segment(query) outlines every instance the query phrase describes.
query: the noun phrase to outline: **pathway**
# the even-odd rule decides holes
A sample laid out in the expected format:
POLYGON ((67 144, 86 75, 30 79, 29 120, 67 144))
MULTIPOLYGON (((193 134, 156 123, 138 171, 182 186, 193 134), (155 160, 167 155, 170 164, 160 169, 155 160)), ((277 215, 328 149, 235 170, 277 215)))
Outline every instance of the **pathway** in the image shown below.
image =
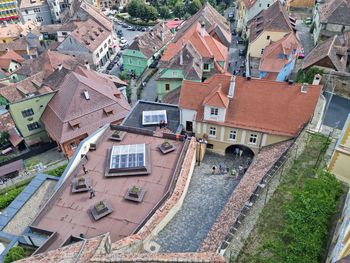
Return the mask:
POLYGON ((200 166, 196 166, 190 183, 188 192, 184 200, 183 207, 153 241, 160 245, 160 252, 195 252, 200 246, 228 199, 231 195, 239 180, 227 175, 211 174, 211 168, 214 164, 218 167, 221 164, 227 167, 238 166, 239 159, 225 157, 207 152, 200 166))

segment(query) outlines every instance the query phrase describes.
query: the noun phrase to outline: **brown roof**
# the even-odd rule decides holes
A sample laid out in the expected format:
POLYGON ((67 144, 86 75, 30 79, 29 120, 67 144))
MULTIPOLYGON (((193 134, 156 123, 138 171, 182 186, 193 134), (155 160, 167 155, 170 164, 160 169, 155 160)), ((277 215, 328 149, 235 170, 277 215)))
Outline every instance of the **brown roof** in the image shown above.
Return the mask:
POLYGON ((230 25, 226 19, 207 1, 206 1, 198 12, 192 16, 181 25, 174 39, 174 42, 178 41, 192 25, 198 22, 204 22, 206 30, 210 35, 216 34, 220 39, 221 43, 228 47, 230 45, 232 37, 230 27, 230 25))
POLYGON ((318 6, 318 11, 320 18, 320 22, 323 23, 328 23, 344 25, 350 25, 350 1, 348 0, 330 0, 325 2, 325 3, 318 6))
POLYGON ((128 49, 133 50, 139 50, 146 58, 150 58, 151 57, 163 47, 172 39, 173 35, 170 29, 166 26, 164 22, 162 22, 153 27, 151 30, 136 38, 135 39, 129 47, 128 49))
POLYGON ((17 127, 13 127, 8 130, 9 136, 9 138, 8 138, 11 144, 15 147, 17 146, 24 140, 22 136, 21 136, 16 128, 17 127))
POLYGON ((98 79, 84 76, 75 72, 71 72, 65 76, 64 80, 58 87, 58 91, 49 103, 42 116, 42 120, 48 132, 57 142, 62 143, 82 135, 91 133, 104 124, 121 120, 126 116, 130 109, 129 105, 124 97, 116 87, 98 79), (107 116, 104 111, 107 106, 113 110, 113 114, 107 116), (79 128, 74 128, 69 124, 73 122, 79 124, 79 128), (86 99, 84 93, 87 90, 90 99, 86 99))
POLYGON ((276 1, 275 3, 271 5, 268 9, 262 11, 251 20, 249 21, 250 33, 249 39, 251 43, 253 41, 265 30, 274 31, 278 31, 287 33, 293 31, 293 28, 290 22, 290 19, 280 1, 276 1))
POLYGON ((301 49, 301 46, 294 32, 291 32, 285 36, 281 39, 271 44, 265 48, 261 59, 259 67, 259 71, 270 72, 280 72, 281 69, 292 60, 296 58, 301 49))
POLYGON ((7 112, 3 114, 0 114, 0 131, 3 131, 8 130, 15 126, 14 122, 9 112, 7 112))
POLYGON ((28 43, 25 37, 21 37, 17 39, 16 39, 9 43, 0 43, 0 51, 6 51, 7 49, 11 49, 15 51, 27 51, 28 43))
POLYGON ((12 61, 19 63, 23 62, 24 60, 24 58, 19 55, 14 51, 10 49, 6 52, 6 53, 1 56, 0 57, 0 68, 5 70, 9 70, 8 69, 12 61))
POLYGON ((68 69, 73 69, 82 62, 78 60, 78 59, 72 56, 60 53, 56 51, 47 50, 37 58, 31 59, 26 61, 22 63, 22 67, 16 73, 20 75, 30 76, 41 71, 44 71, 46 76, 53 72, 57 69, 60 64, 64 67, 68 69))
MULTIPOLYGON (((305 123, 307 123, 312 116, 321 91, 321 86, 309 85, 307 93, 300 92, 301 84, 296 84, 290 85, 285 82, 279 82, 257 79, 248 80, 241 77, 236 77, 234 98, 228 104, 224 123, 217 123, 215 124, 281 135, 291 136, 295 136, 305 123)), ((182 85, 179 104, 179 108, 197 110, 196 121, 203 121, 204 108, 203 103, 213 90, 221 85, 223 94, 228 94, 230 83, 232 76, 229 74, 217 74, 202 83, 184 80, 182 85)))
POLYGON ((243 2, 246 8, 249 9, 256 3, 256 0, 243 0, 243 2))
MULTIPOLYGON (((171 141, 176 147, 175 151, 168 154, 164 155, 159 151, 158 146, 165 141, 163 138, 131 133, 126 133, 122 141, 118 142, 109 139, 113 132, 109 127, 97 145, 97 149, 88 153, 88 160, 85 166, 88 171, 87 176, 91 178, 93 187, 96 192, 96 198, 89 199, 89 193, 71 194, 71 181, 76 178, 75 173, 72 173, 52 198, 46 209, 35 220, 33 225, 43 229, 52 230, 57 232, 57 238, 54 242, 48 249, 49 250, 58 248, 70 235, 78 236, 83 233, 86 238, 91 238, 106 232, 110 233, 112 243, 130 235, 140 224, 153 209, 167 191, 180 155, 183 147, 183 142, 179 141, 171 141), (150 148, 149 164, 151 167, 151 174, 144 176, 129 176, 106 178, 105 173, 106 163, 110 158, 107 151, 116 145, 128 145, 131 144, 147 144, 150 148), (89 214, 89 209, 100 200, 107 200, 111 205, 114 211, 110 214, 99 221, 95 221, 89 214), (132 202, 124 200, 124 195, 128 189, 134 185, 144 188, 146 191, 143 202, 139 203, 132 202)), ((77 172, 78 177, 85 176, 83 171, 79 169, 77 172)))
POLYGON ((1 26, 0 35, 0 39, 3 38, 16 38, 21 36, 19 35, 25 35, 32 30, 36 28, 36 26, 34 22, 32 21, 28 21, 24 24, 20 23, 7 23, 6 26, 1 26))
POLYGON ((70 37, 73 37, 76 41, 89 50, 93 52, 94 51, 110 36, 111 32, 111 31, 99 23, 95 20, 91 18, 90 18, 85 21, 81 23, 79 23, 78 27, 70 34, 68 38, 67 38, 56 48, 59 50, 61 46, 65 45, 66 40, 68 43, 70 37))
POLYGON ((4 176, 11 173, 22 170, 24 167, 24 163, 22 159, 0 166, 0 177, 4 176))
POLYGON ((341 44, 338 36, 334 34, 334 36, 319 44, 311 50, 311 51, 305 58, 303 62, 303 69, 308 68, 312 66, 319 66, 331 68, 337 71, 345 71, 347 62, 347 51, 348 47, 341 44))

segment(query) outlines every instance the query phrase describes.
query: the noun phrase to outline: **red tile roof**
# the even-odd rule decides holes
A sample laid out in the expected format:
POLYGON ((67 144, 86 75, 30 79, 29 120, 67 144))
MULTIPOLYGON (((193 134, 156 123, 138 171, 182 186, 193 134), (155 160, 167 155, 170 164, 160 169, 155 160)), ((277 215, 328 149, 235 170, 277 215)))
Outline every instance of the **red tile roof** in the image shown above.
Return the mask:
POLYGON ((62 143, 85 134, 89 134, 105 124, 121 120, 126 116, 130 109, 129 105, 124 97, 117 88, 112 81, 108 82, 103 78, 101 79, 97 73, 90 71, 87 77, 84 73, 88 70, 81 68, 76 72, 83 72, 83 74, 74 72, 68 73, 58 87, 58 91, 49 103, 42 116, 42 120, 45 125, 46 129, 49 133, 57 142, 62 143), (106 116, 104 109, 107 107, 112 108, 113 114, 106 116), (72 128, 70 123, 79 123, 79 128, 72 128), (89 95, 89 99, 86 99, 84 95, 85 90, 89 95), (95 77, 91 76, 95 73, 95 77))
MULTIPOLYGON (((234 98, 229 101, 226 112, 225 123, 215 123, 221 125, 280 135, 295 136, 303 126, 312 116, 321 91, 321 86, 315 85, 308 85, 308 89, 307 93, 300 92, 301 84, 296 84, 290 85, 285 82, 278 82, 266 80, 254 79, 248 80, 241 77, 236 77, 234 98)), ((203 122, 204 110, 203 103, 213 90, 221 85, 223 94, 228 94, 229 87, 232 76, 228 74, 217 74, 202 83, 183 80, 180 97, 179 107, 183 109, 197 110, 196 121, 203 122)))
POLYGON ((11 62, 13 61, 19 63, 23 62, 24 60, 24 58, 22 57, 14 51, 10 49, 7 52, 1 56, 0 57, 0 68, 6 70, 7 70, 10 65, 11 62))
POLYGON ((166 26, 170 29, 175 29, 185 21, 182 20, 170 20, 166 22, 166 26))
POLYGON ((301 49, 301 46, 294 32, 291 32, 285 36, 281 39, 271 44, 264 49, 264 52, 260 61, 259 71, 270 72, 280 72, 281 69, 293 59, 297 57, 301 49), (282 58, 279 58, 279 55, 282 55, 282 58), (286 57, 288 54, 289 58, 286 57), (292 53, 294 49, 294 54, 292 53))

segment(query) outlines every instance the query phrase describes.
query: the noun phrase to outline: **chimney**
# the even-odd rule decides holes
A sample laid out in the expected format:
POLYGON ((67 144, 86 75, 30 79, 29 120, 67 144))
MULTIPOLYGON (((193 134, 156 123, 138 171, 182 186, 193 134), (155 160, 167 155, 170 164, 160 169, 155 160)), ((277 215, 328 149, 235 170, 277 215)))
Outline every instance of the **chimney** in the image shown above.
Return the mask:
POLYGON ((289 79, 288 82, 289 85, 291 85, 295 82, 291 79, 289 79))
POLYGON ((203 22, 201 22, 201 26, 200 33, 203 38, 205 34, 205 23, 203 22))
POLYGON ((58 64, 58 70, 61 71, 63 67, 63 65, 62 64, 58 64))
POLYGON ((232 76, 230 81, 230 85, 229 89, 228 98, 232 99, 234 96, 235 88, 235 84, 236 76, 232 76))
POLYGON ((302 88, 300 88, 302 93, 307 93, 308 87, 308 83, 303 83, 301 87, 302 88))
POLYGON ((116 93, 113 95, 117 98, 121 98, 121 93, 116 93))
POLYGON ((85 89, 84 94, 86 100, 90 100, 89 92, 86 90, 85 89))
POLYGON ((313 85, 319 85, 322 78, 323 77, 319 74, 316 74, 314 77, 312 84, 313 85))
POLYGON ((86 69, 89 70, 90 70, 90 66, 88 61, 86 61, 85 64, 86 69))

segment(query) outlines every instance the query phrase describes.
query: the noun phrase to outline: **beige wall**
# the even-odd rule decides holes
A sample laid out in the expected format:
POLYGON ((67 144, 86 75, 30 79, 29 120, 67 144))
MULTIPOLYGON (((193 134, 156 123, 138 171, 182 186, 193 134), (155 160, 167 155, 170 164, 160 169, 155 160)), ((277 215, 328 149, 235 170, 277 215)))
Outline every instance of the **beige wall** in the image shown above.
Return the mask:
POLYGON ((252 43, 251 41, 248 47, 248 55, 249 53, 251 57, 261 58, 262 54, 261 55, 261 51, 264 47, 264 50, 269 44, 270 46, 271 41, 275 42, 283 38, 288 32, 280 32, 274 31, 276 32, 268 31, 263 31, 252 43), (270 36, 269 40, 267 37, 270 36))
POLYGON ((329 167, 330 172, 335 175, 338 179, 344 182, 349 185, 350 185, 350 151, 343 151, 340 149, 336 149, 334 153, 333 154, 329 167))
POLYGON ((211 125, 213 124, 194 122, 194 131, 197 137, 205 138, 207 137, 208 144, 212 144, 213 146, 212 152, 213 151, 220 154, 225 154, 226 148, 232 145, 243 145, 250 148, 256 155, 261 147, 273 144, 290 139, 292 137, 284 136, 274 135, 258 132, 247 130, 239 129, 217 125, 211 125), (250 144, 250 138, 251 134, 257 135, 257 140, 255 144, 250 144), (216 135, 211 137, 210 132, 210 128, 215 126, 216 130, 216 135), (230 139, 230 131, 236 131, 236 139, 234 140, 230 139))

